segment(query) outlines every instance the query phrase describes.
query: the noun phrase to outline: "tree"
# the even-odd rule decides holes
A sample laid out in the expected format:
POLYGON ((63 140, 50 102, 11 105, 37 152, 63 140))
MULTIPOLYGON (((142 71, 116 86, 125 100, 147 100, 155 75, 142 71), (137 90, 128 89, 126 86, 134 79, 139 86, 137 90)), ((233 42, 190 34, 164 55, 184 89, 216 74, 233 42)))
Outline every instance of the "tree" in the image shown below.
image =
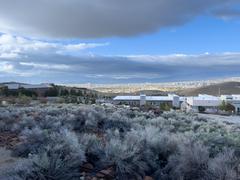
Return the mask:
POLYGON ((70 95, 73 96, 77 96, 78 95, 75 89, 71 89, 70 91, 70 95))
POLYGON ((169 104, 167 103, 161 103, 160 106, 160 110, 165 111, 170 111, 171 108, 169 104))
POLYGON ((77 93, 78 96, 83 96, 83 94, 81 90, 78 90, 77 93))
POLYGON ((226 102, 223 100, 221 105, 219 107, 220 110, 224 111, 226 108, 226 102))
POLYGON ((60 96, 68 96, 69 95, 69 91, 66 89, 62 89, 60 92, 60 96))
POLYGON ((58 95, 58 89, 56 87, 52 87, 54 88, 51 88, 45 92, 45 97, 57 97, 58 95))
POLYGON ((221 105, 219 107, 220 110, 230 112, 234 112, 235 111, 235 107, 229 103, 228 103, 224 101, 223 101, 221 105))
POLYGON ((38 96, 37 93, 32 90, 28 90, 24 88, 20 88, 18 91, 18 96, 22 96, 33 97, 37 97, 38 96))
POLYGON ((8 88, 6 87, 1 87, 0 90, 0 96, 8 96, 8 88))
POLYGON ((95 104, 96 103, 96 99, 94 98, 91 99, 91 104, 95 104))

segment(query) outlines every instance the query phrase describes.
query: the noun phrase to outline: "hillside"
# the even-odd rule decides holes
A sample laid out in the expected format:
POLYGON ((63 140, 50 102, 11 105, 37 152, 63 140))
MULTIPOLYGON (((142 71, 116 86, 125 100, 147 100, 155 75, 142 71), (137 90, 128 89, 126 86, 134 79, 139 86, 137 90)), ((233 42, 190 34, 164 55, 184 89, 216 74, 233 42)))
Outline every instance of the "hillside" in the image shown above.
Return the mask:
MULTIPOLYGON (((48 83, 34 84, 30 84, 18 82, 2 82, 1 81, 0 86, 4 86, 19 85, 19 87, 21 87, 25 88, 26 87, 23 85, 28 85, 26 89, 39 89, 39 85, 49 85, 48 87, 53 88, 53 87, 58 89, 60 91, 64 90, 68 90, 69 92, 72 91, 78 91, 76 92, 81 91, 83 93, 92 94, 90 93, 94 94, 98 94, 99 93, 95 90, 90 89, 81 87, 75 87, 59 85, 55 85, 54 83, 48 83)), ((45 87, 47 88, 47 86, 45 87)))
POLYGON ((194 96, 200 94, 205 94, 214 95, 216 96, 220 94, 240 94, 240 82, 223 82, 225 83, 221 83, 213 85, 212 85, 196 88, 182 90, 177 92, 178 94, 188 96, 194 96))
POLYGON ((130 94, 134 95, 138 95, 142 93, 146 94, 148 96, 161 96, 169 94, 168 93, 163 91, 157 90, 145 90, 141 91, 137 91, 133 93, 130 94))
POLYGON ((0 154, 0 180, 27 180, 31 179, 46 180, 146 180, 160 179, 169 180, 217 180, 222 179, 239 180, 240 174, 239 170, 240 154, 239 148, 240 136, 238 129, 239 125, 235 120, 231 124, 225 120, 221 121, 211 119, 207 116, 201 117, 199 115, 187 114, 179 112, 165 112, 159 115, 152 112, 143 112, 137 109, 118 107, 108 107, 95 105, 65 104, 43 104, 45 105, 28 106, 22 107, 18 106, 0 107, 0 154))

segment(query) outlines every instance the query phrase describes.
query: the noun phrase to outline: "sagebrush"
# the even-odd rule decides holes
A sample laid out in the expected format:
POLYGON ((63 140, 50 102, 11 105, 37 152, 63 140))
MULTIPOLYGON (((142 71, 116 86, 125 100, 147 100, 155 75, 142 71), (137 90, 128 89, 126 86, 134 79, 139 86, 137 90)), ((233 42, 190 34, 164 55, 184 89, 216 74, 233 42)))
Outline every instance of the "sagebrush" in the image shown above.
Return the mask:
POLYGON ((7 107, 0 109, 0 133, 15 134, 20 141, 10 148, 13 156, 20 159, 5 169, 1 171, 0 179, 80 179, 97 177, 101 175, 106 179, 117 179, 121 180, 130 179, 143 179, 148 175, 155 179, 182 180, 202 179, 213 180, 221 179, 226 180, 239 178, 240 142, 240 127, 236 124, 209 121, 208 119, 200 118, 196 115, 177 112, 170 112, 160 115, 156 115, 152 112, 141 112, 140 110, 120 107, 105 107, 93 105, 49 105, 29 107, 7 107))

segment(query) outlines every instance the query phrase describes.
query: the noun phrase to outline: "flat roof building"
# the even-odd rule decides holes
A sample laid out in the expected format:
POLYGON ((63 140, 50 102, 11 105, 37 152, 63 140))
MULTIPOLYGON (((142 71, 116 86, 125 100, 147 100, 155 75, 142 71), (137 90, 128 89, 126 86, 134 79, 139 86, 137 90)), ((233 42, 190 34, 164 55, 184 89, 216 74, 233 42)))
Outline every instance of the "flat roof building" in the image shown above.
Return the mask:
POLYGON ((187 97, 187 103, 192 106, 196 106, 211 107, 220 106, 222 104, 222 100, 218 97, 207 95, 200 94, 199 96, 191 97, 187 97))
POLYGON ((234 94, 232 95, 223 95, 220 97, 222 101, 228 102, 228 103, 232 104, 235 108, 235 112, 238 114, 240 114, 240 95, 236 95, 234 94))
POLYGON ((12 82, 8 82, 10 83, 3 83, 2 82, 1 87, 7 87, 8 90, 12 92, 16 92, 22 88, 36 93, 39 96, 44 96, 47 91, 52 88, 53 88, 53 85, 49 84, 27 84, 12 82))
POLYGON ((115 104, 123 104, 133 106, 142 106, 146 105, 155 106, 160 106, 165 103, 173 107, 179 108, 180 106, 183 110, 197 112, 205 112, 214 113, 218 112, 220 106, 222 105, 223 101, 225 101, 229 103, 235 107, 235 111, 236 113, 240 113, 240 95, 223 95, 219 97, 205 94, 199 94, 198 96, 186 97, 181 97, 175 94, 170 94, 167 96, 147 96, 144 94, 142 94, 138 96, 116 96, 113 100, 115 104))
POLYGON ((147 96, 144 94, 142 94, 138 96, 116 96, 113 100, 115 104, 122 104, 134 106, 142 106, 146 105, 159 106, 164 103, 166 103, 174 107, 180 107, 180 101, 183 99, 179 97, 180 96, 174 94, 170 94, 167 96, 147 96))
POLYGON ((6 83, 2 85, 6 87, 10 90, 17 90, 21 88, 28 89, 45 89, 50 88, 53 86, 49 84, 33 84, 35 85, 29 84, 13 83, 6 83))

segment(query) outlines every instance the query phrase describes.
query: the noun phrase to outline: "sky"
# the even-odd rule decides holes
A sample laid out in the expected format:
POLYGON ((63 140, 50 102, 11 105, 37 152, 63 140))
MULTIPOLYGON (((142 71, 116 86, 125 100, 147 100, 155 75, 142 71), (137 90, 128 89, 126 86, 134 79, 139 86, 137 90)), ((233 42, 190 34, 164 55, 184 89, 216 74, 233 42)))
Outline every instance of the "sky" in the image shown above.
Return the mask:
POLYGON ((232 77, 240 77, 240 0, 234 0, 120 0, 40 0, 36 1, 28 0, 0 0, 0 82, 11 81, 30 83, 58 83, 65 84, 97 83, 101 84, 122 83, 142 83, 147 82, 151 83, 184 81, 218 79, 232 77))

